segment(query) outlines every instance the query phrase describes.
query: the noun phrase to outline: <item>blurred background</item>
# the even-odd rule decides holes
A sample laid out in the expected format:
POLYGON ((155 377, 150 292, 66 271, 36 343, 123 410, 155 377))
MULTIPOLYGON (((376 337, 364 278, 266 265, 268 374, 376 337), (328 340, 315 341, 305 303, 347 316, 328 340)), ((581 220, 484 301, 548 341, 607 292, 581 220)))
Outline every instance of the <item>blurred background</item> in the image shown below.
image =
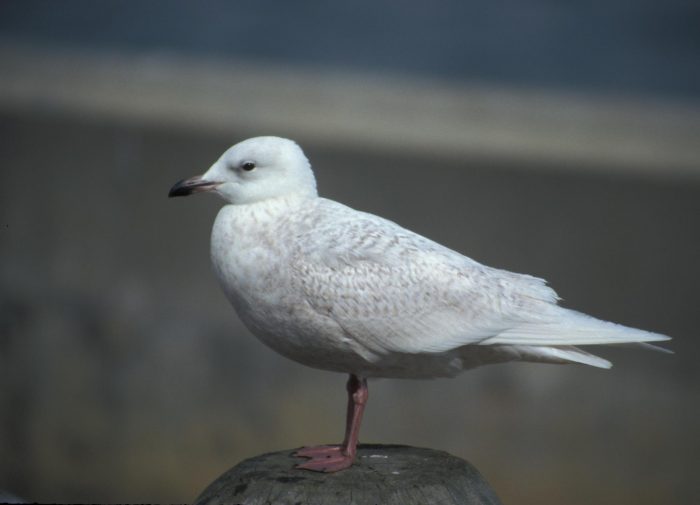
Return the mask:
POLYGON ((582 2, 518 1, 351 2, 215 1, 1 1, 0 7, 0 488, 26 499, 47 502, 190 502, 212 480, 242 459, 269 451, 341 441, 345 409, 344 377, 291 363, 263 346, 242 326, 220 291, 209 266, 209 231, 220 202, 208 196, 169 201, 165 195, 176 180, 203 172, 231 144, 253 135, 272 134, 297 139, 311 160, 323 195, 384 216, 487 264, 547 278, 568 306, 605 319, 674 336, 672 356, 633 349, 594 349, 616 363, 612 370, 521 364, 489 366, 447 381, 373 381, 361 441, 418 445, 448 451, 475 464, 507 504, 688 503, 697 498, 700 463, 700 373, 697 368, 700 268, 700 6, 687 0, 582 2))

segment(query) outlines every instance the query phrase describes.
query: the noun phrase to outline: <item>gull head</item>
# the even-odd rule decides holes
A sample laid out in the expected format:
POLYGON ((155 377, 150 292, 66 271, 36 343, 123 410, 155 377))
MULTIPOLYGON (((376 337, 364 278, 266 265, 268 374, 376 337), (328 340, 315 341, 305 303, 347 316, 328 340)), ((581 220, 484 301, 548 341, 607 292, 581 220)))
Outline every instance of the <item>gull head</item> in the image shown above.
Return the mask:
POLYGON ((309 163, 300 147, 293 141, 279 137, 265 136, 245 140, 229 148, 204 174, 179 181, 170 190, 169 197, 184 196, 201 192, 214 192, 230 204, 248 204, 270 199, 296 195, 307 197, 316 196, 316 182, 309 163))

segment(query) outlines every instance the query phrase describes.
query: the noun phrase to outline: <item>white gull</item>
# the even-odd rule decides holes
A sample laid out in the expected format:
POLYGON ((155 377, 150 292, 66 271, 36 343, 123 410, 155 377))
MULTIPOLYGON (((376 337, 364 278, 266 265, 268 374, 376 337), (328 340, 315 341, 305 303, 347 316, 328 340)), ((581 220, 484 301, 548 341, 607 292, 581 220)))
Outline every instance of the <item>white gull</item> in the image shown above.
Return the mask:
POLYGON ((543 279, 488 267, 385 219, 318 196, 315 179, 307 158, 295 142, 277 137, 257 137, 240 142, 226 151, 205 174, 178 182, 168 196, 182 196, 205 191, 215 192, 228 203, 218 213, 211 236, 211 258, 219 283, 238 314, 250 331, 276 352, 308 366, 351 374, 348 383, 348 421, 343 444, 300 449, 297 454, 311 459, 298 467, 319 471, 336 471, 350 466, 355 458, 360 423, 367 397, 367 377, 424 378, 451 376, 481 365, 511 361, 523 361, 564 364, 573 362, 608 369, 611 363, 573 346, 669 340, 666 336, 606 322, 557 305, 558 297, 543 279))

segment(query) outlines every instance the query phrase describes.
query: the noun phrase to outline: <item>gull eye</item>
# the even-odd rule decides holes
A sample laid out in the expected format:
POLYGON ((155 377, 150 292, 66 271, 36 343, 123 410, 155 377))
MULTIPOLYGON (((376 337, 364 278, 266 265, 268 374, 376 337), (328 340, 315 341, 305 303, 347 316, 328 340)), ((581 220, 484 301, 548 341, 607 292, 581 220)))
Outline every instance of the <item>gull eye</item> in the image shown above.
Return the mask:
POLYGON ((241 166, 242 169, 246 171, 251 171, 255 169, 256 167, 255 163, 251 161, 245 161, 241 166))

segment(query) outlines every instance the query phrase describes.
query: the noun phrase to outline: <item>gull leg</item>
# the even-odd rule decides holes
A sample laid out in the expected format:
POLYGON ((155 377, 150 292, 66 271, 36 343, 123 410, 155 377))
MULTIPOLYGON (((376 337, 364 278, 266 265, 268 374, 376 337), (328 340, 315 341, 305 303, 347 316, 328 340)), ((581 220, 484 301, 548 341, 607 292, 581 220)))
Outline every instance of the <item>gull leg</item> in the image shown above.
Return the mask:
POLYGON ((361 422, 368 395, 367 380, 351 374, 347 383, 348 401, 345 436, 343 443, 339 445, 326 445, 303 448, 296 452, 295 456, 311 458, 307 462, 297 465, 297 468, 329 473, 338 471, 347 468, 352 465, 356 455, 356 448, 358 441, 361 422))

